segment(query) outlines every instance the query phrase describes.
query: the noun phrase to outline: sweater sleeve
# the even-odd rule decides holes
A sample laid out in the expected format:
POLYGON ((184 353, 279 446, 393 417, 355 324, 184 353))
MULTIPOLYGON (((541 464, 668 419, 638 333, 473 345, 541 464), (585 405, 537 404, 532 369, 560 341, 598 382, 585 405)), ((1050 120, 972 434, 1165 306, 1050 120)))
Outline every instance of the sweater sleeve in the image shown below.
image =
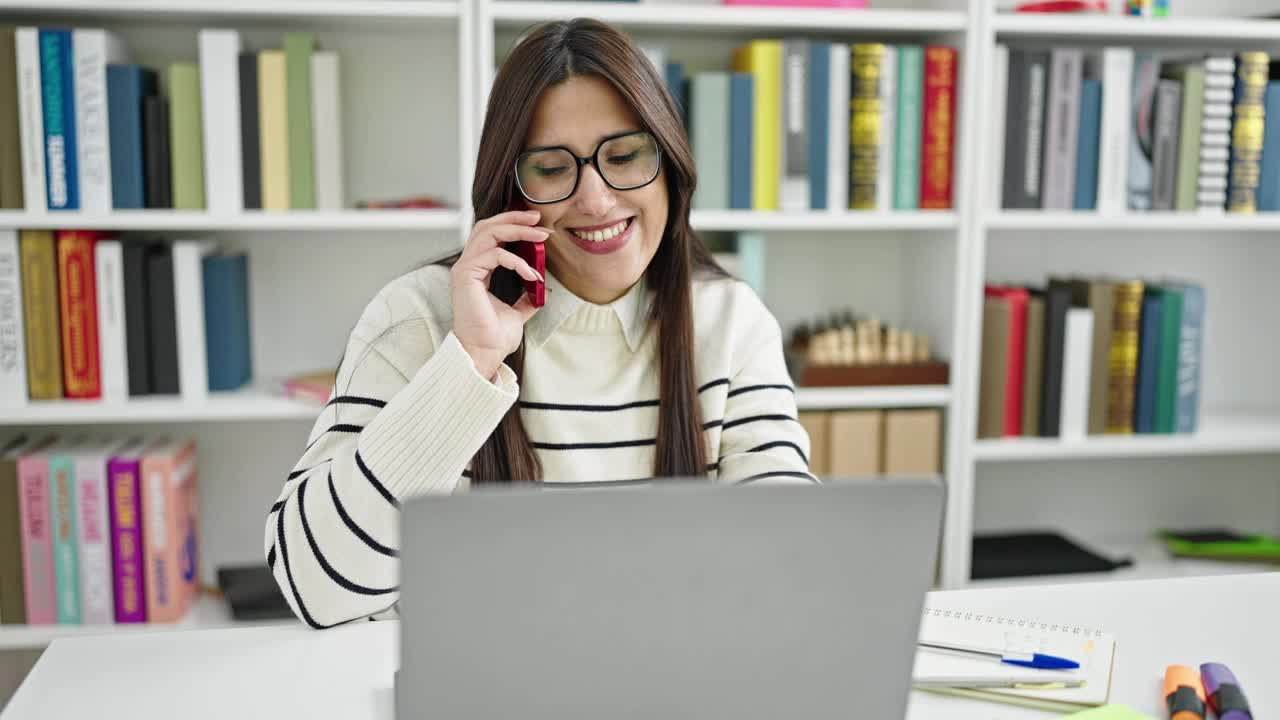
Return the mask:
POLYGON ((753 293, 745 292, 737 298, 746 311, 737 318, 729 386, 720 440, 718 482, 737 484, 760 482, 780 483, 817 483, 818 479, 809 471, 810 438, 798 419, 795 392, 785 364, 780 326, 772 315, 753 293))
POLYGON ((519 395, 514 374, 503 364, 495 381, 482 377, 451 331, 441 339, 438 326, 418 308, 385 292, 369 306, 350 338, 340 364, 333 396, 316 419, 305 449, 266 518, 264 540, 267 563, 294 613, 312 628, 325 628, 387 610, 398 601, 399 557, 399 508, 402 501, 429 493, 452 493, 470 460, 519 395))

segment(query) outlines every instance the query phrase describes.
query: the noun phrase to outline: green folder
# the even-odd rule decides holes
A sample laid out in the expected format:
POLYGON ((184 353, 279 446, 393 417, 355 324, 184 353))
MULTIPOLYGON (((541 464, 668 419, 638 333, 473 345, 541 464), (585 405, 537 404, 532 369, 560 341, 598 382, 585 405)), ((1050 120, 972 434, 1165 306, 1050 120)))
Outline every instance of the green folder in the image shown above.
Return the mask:
POLYGON ((1172 555, 1180 557, 1227 560, 1264 561, 1280 562, 1280 539, 1257 534, 1248 534, 1227 530, 1208 530, 1189 532, 1161 531, 1160 535, 1172 555))
POLYGON ((287 105, 290 199, 290 208, 295 209, 316 209, 313 150, 311 67, 311 60, 315 45, 314 34, 305 32, 284 33, 283 42, 286 60, 287 105))

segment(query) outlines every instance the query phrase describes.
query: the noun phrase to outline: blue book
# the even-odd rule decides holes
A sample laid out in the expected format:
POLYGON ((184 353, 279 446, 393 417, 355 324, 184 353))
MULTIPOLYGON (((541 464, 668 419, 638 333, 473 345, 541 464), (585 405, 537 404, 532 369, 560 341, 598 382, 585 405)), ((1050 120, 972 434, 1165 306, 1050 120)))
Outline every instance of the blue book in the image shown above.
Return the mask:
POLYGON ((1096 79, 1083 79, 1081 87, 1080 114, 1079 124, 1073 209, 1078 210, 1094 210, 1096 205, 1099 153, 1101 94, 1101 82, 1096 79))
POLYGON ((1264 102, 1264 121, 1263 148, 1260 163, 1261 171, 1257 202, 1258 211, 1273 211, 1280 210, 1280 80, 1272 80, 1267 86, 1264 102))
POLYGON ((811 210, 827 209, 828 153, 831 90, 830 85, 830 70, 831 46, 827 43, 812 41, 809 46, 807 89, 808 139, 808 167, 811 210))
POLYGON ((1176 410, 1176 431, 1180 433, 1195 432, 1198 427, 1204 318, 1206 309, 1206 300, 1203 288, 1197 285, 1188 284, 1181 287, 1183 295, 1183 316, 1179 342, 1178 383, 1176 410))
POLYGON ((214 254, 202 258, 202 273, 205 315, 206 347, 209 391, 237 390, 251 380, 252 372, 247 256, 242 252, 233 254, 214 254))
POLYGON ((46 161, 46 186, 49 210, 79 210, 77 147, 75 127, 75 96, 71 30, 41 30, 38 34, 40 54, 46 161))
POLYGON ((1134 428, 1137 433, 1155 433, 1155 417, 1162 325, 1163 297, 1159 289, 1149 289, 1143 296, 1140 325, 1138 370, 1136 380, 1136 394, 1134 408, 1134 428))
POLYGON ((145 209, 144 139, 142 109, 144 97, 156 95, 157 89, 156 72, 138 65, 108 65, 107 70, 107 95, 113 207, 117 209, 145 209))
POLYGON ((730 142, 730 208, 735 209, 751 210, 752 206, 752 165, 753 83, 752 76, 747 73, 733 73, 731 77, 730 142))
POLYGON ((79 536, 77 521, 74 457, 68 453, 61 452, 49 455, 49 468, 50 534, 53 550, 55 576, 57 623, 77 625, 81 623, 81 608, 79 582, 80 573, 78 556, 79 536))

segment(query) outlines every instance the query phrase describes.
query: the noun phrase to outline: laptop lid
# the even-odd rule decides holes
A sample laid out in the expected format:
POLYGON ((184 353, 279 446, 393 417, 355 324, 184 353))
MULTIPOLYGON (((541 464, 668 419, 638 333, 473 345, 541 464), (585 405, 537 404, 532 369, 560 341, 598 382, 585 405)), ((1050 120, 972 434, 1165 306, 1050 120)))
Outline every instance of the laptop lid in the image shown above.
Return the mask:
POLYGON ((704 483, 664 483, 656 487, 572 491, 482 490, 455 496, 421 498, 405 505, 402 518, 401 667, 397 679, 398 717, 555 720, 617 718, 891 718, 904 716, 923 599, 934 575, 944 490, 937 480, 875 480, 804 486, 714 486, 704 483))

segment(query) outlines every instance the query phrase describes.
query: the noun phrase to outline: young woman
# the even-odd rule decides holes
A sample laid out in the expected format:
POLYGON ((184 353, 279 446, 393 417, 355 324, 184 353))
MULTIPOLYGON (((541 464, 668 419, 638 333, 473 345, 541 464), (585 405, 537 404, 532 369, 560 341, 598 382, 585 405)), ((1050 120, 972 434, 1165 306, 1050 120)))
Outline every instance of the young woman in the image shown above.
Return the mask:
POLYGON ((809 439, 797 420, 793 387, 785 369, 780 326, 751 290, 719 268, 688 224, 696 173, 677 110, 651 63, 628 36, 593 20, 539 26, 515 48, 494 80, 471 195, 478 221, 461 254, 395 279, 374 298, 353 330, 339 369, 337 384, 265 525, 266 559, 292 609, 311 627, 322 628, 392 609, 397 597, 399 503, 419 495, 460 491, 475 483, 540 483, 545 486, 643 482, 654 477, 709 477, 724 484, 766 481, 817 482, 808 470, 809 439), (545 243, 547 304, 534 308, 522 285, 539 274, 507 247, 514 242, 545 243))

